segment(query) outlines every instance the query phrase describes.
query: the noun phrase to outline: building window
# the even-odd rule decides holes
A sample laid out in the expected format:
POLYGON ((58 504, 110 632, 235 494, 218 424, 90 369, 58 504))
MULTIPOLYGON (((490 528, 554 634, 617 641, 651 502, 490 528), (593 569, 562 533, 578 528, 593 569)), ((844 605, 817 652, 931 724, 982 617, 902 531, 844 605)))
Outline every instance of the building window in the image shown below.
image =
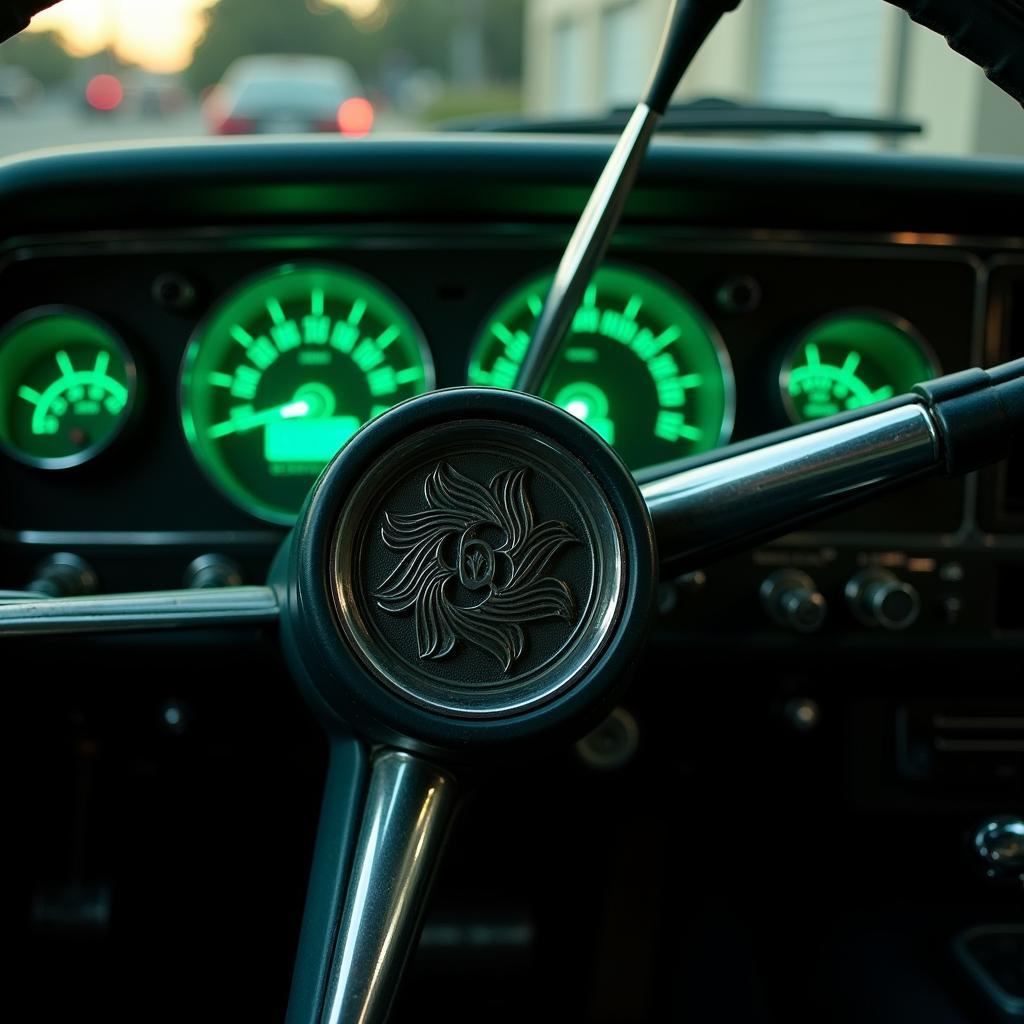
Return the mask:
POLYGON ((580 113, 586 110, 586 57, 585 38, 583 26, 579 20, 565 19, 556 24, 554 32, 554 63, 553 74, 555 110, 560 113, 580 113))
POLYGON ((605 107, 632 106, 640 96, 651 67, 653 56, 648 45, 644 13, 639 3, 632 2, 605 8, 601 18, 601 99, 605 107))

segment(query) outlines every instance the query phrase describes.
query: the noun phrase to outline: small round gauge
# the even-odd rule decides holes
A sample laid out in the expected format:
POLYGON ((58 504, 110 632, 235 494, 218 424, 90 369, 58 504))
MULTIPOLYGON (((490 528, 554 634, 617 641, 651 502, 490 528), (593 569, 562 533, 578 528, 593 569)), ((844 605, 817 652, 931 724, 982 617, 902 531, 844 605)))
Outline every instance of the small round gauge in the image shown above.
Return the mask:
POLYGON ((858 409, 909 390, 915 385, 937 375, 940 371, 936 360, 925 340, 906 320, 884 312, 854 310, 835 313, 815 323, 797 340, 784 361, 780 377, 782 398, 790 418, 797 423, 858 409))
POLYGON ((0 335, 0 448, 26 464, 49 469, 64 469, 88 461, 112 443, 130 417, 135 395, 136 370, 126 348, 110 328, 84 311, 63 307, 42 307, 18 317, 0 335))
POLYGON ((245 282, 219 302, 196 332, 186 351, 181 384, 182 420, 185 434, 200 464, 225 495, 250 512, 270 522, 292 523, 309 489, 325 465, 365 422, 401 401, 432 389, 434 374, 429 352, 420 330, 403 307, 378 284, 350 269, 321 265, 291 264, 275 268, 245 282))
MULTIPOLYGON (((542 391, 542 396, 577 416, 613 445, 631 468, 636 469, 711 449, 728 440, 733 421, 733 377, 729 359, 718 333, 696 305, 679 290, 646 272, 615 265, 600 268, 587 290, 542 391)), ((553 277, 549 275, 528 282, 505 299, 488 321, 473 350, 468 372, 470 384, 512 388, 553 277)))

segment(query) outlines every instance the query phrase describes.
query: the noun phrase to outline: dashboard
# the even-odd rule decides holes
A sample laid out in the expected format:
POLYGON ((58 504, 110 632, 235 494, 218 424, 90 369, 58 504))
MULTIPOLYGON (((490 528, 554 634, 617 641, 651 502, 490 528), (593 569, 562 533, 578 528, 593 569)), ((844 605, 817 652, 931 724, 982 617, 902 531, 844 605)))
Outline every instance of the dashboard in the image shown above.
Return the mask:
MULTIPOLYGON (((321 467, 361 424, 399 401, 435 387, 512 383, 587 177, 603 145, 515 140, 299 145, 283 171, 281 144, 257 143, 53 155, 9 162, 0 172, 0 196, 11 215, 0 268, 0 469, 4 588, 24 587, 49 555, 72 552, 104 591, 171 588, 195 581, 195 565, 218 564, 224 579, 258 582, 321 467), (64 197, 72 180, 82 201, 70 207, 64 197), (306 157, 309 176, 291 181, 306 157)), ((651 466, 686 459, 796 423, 884 400, 931 376, 1009 357, 1023 345, 1012 312, 1021 287, 1013 240, 935 229, 963 215, 953 200, 969 175, 988 174, 987 190, 970 189, 971 203, 988 203, 1004 169, 879 158, 738 155, 669 143, 658 145, 609 256, 586 295, 544 393, 612 442, 641 479, 651 466), (754 198, 728 178, 757 179, 756 220, 740 209, 754 198), (881 232, 871 222, 903 196, 902 213, 881 232)), ((1013 640, 1019 612, 999 595, 1013 591, 1024 490, 1015 462, 973 480, 929 480, 744 556, 661 585, 662 630, 705 638, 740 630, 761 640, 851 637, 870 643, 917 636, 1013 640), (772 596, 781 587, 820 594, 828 615, 787 614, 772 596), (864 605, 866 591, 889 606, 882 615, 864 605)))
MULTIPOLYGON (((495 1019, 520 1019, 542 1003, 563 1019, 579 1018, 579 993, 655 955, 633 937, 663 912, 668 978, 733 926, 729 906, 750 914, 752 938, 777 968, 780 1006, 806 991, 818 945, 843 914, 911 904, 922 921, 970 904, 969 922, 1005 915, 1006 893, 965 864, 964 841, 988 815, 1020 806, 1024 712, 1017 679, 1024 621, 1024 452, 964 480, 927 479, 660 585, 651 642, 627 697, 598 742, 527 762, 468 809, 439 886, 434 947, 425 938, 410 1008, 452 1015, 451 985, 479 984, 466 1014, 500 997, 495 1019), (451 942, 468 933, 530 937, 512 951, 451 942), (677 843, 678 820, 703 822, 702 842, 677 843), (779 920, 798 921, 803 947, 780 944, 779 920), (497 876, 510 886, 515 913, 489 899, 497 876), (677 953, 679 922, 693 922, 692 941, 677 953), (606 754, 626 749, 617 772, 606 754)), ((427 387, 508 383, 544 287, 611 146, 608 140, 444 138, 236 141, 43 153, 0 163, 0 591, 44 585, 105 593, 263 581, 304 493, 327 455, 373 413, 427 387)), ((899 393, 920 378, 1024 355, 1024 174, 1012 163, 690 145, 655 141, 606 262, 578 316, 548 394, 613 442, 642 480, 652 463, 695 464, 717 448, 899 393)), ((227 989, 231 1015, 247 997, 257 1016, 284 1006, 324 777, 325 743, 281 664, 274 637, 243 629, 181 634, 10 641, 15 758, 34 786, 18 794, 21 873, 37 882, 29 909, 40 992, 60 961, 70 998, 117 992, 130 1004, 161 990, 171 1018, 221 986, 222 976, 188 985, 192 963, 232 964, 267 984, 227 989), (66 942, 53 920, 107 935, 112 945, 66 942), (53 893, 68 872, 99 887, 53 893), (187 948, 190 965, 166 983, 187 948)), ((673 1017, 672 981, 651 987, 660 1019, 673 1017)), ((707 971, 719 1013, 721 971, 707 971)))

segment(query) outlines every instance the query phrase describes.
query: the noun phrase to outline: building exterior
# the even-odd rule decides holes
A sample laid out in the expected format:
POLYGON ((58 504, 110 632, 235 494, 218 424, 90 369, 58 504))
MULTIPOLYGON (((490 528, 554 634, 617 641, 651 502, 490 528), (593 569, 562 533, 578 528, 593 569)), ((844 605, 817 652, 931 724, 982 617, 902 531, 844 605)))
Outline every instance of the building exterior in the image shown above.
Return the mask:
MULTIPOLYGON (((715 95, 742 101, 829 109, 844 113, 902 117, 923 123, 925 133, 899 142, 907 150, 949 153, 1024 154, 1024 115, 1016 103, 988 81, 975 66, 949 49, 943 38, 911 22, 902 10, 879 0, 749 0, 722 21, 695 62, 680 91, 680 99, 715 95)), ((642 89, 657 47, 670 0, 527 0, 524 90, 526 110, 532 114, 582 114, 634 103, 642 89)), ((859 145, 880 145, 879 140, 861 139, 859 145)))

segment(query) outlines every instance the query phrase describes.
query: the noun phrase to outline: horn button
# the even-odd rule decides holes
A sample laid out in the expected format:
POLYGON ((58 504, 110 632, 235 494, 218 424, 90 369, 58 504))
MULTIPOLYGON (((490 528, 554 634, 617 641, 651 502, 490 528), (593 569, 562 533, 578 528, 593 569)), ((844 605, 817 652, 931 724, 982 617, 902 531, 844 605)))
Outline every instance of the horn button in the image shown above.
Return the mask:
POLYGON ((492 389, 452 389, 408 401, 370 424, 335 458, 311 494, 290 545, 295 582, 286 617, 286 647, 322 709, 326 705, 339 720, 355 720, 383 740, 448 747, 536 734, 602 706, 624 677, 651 602, 654 551, 647 510, 627 469, 600 437, 567 413, 536 398, 492 389))

